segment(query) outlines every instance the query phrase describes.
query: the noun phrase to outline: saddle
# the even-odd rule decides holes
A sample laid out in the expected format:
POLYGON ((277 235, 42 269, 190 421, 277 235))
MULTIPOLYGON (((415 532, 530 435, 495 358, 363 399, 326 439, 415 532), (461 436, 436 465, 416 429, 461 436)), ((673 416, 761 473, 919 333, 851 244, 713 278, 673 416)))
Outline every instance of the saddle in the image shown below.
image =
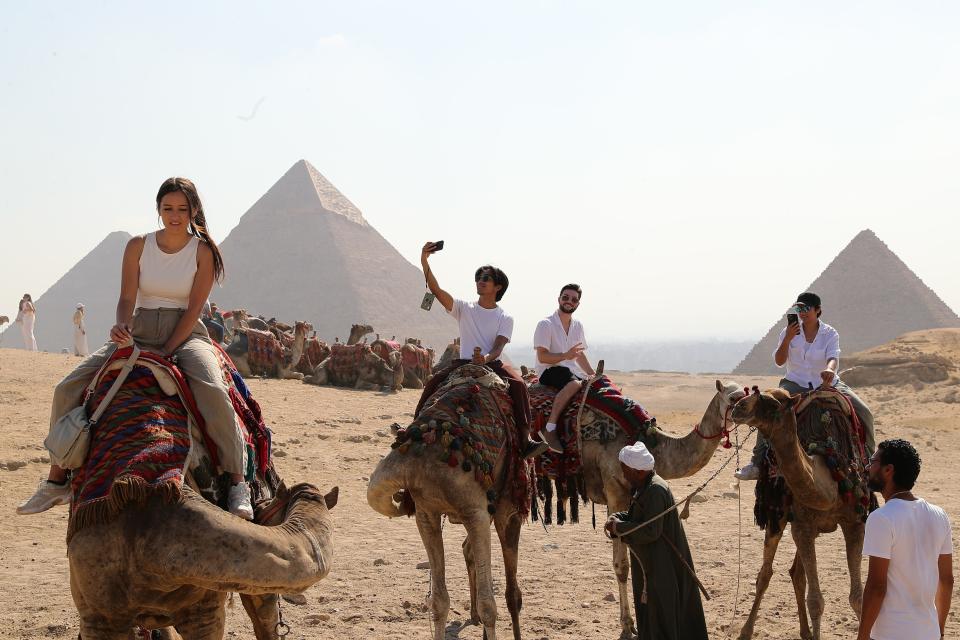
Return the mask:
MULTIPOLYGON (((73 473, 68 541, 78 531, 90 525, 110 521, 129 503, 142 503, 155 494, 169 502, 181 499, 184 481, 207 500, 225 508, 229 479, 217 473, 217 450, 206 431, 204 422, 184 377, 172 362, 155 354, 144 352, 91 432, 90 447, 85 463, 73 473)), ((259 407, 226 354, 217 345, 222 374, 228 382, 230 397, 246 438, 251 465, 247 474, 255 500, 275 490, 280 481, 270 466, 270 432, 263 422, 259 407)), ((127 347, 116 351, 95 376, 86 400, 88 407, 98 405, 120 372, 120 368, 132 351, 127 347)))
POLYGON ((418 417, 407 427, 394 426, 396 438, 391 447, 401 453, 431 458, 465 473, 471 473, 487 494, 488 512, 493 514, 500 497, 506 496, 513 501, 521 515, 526 516, 530 509, 530 470, 527 462, 523 460, 515 426, 512 401, 506 383, 488 367, 466 364, 454 370, 447 379, 426 402, 418 417), (503 476, 493 477, 498 465, 502 465, 503 476))

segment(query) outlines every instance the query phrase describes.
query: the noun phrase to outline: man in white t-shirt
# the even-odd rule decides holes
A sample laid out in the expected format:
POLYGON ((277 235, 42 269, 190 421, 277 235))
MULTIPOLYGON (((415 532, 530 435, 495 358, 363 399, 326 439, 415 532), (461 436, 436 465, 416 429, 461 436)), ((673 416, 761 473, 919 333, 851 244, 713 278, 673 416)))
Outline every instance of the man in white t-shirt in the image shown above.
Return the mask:
POLYGON ((868 574, 863 594, 858 640, 942 640, 953 588, 951 523, 943 510, 914 495, 912 490, 921 467, 920 457, 910 442, 900 439, 881 442, 870 461, 868 480, 871 489, 882 493, 886 504, 869 515, 866 525, 863 552, 869 559, 868 574))
POLYGON ((428 258, 440 248, 434 242, 427 242, 422 249, 421 262, 428 286, 431 292, 447 311, 459 322, 460 357, 452 362, 451 366, 435 374, 426 384, 414 414, 418 416, 426 401, 443 383, 454 369, 468 363, 488 366, 508 384, 514 410, 514 417, 523 456, 529 458, 542 454, 549 447, 544 443, 529 440, 529 431, 531 416, 530 405, 526 384, 515 370, 504 365, 500 359, 503 349, 512 337, 513 319, 498 304, 510 284, 504 271, 490 265, 479 267, 474 274, 478 300, 474 302, 454 299, 450 294, 441 288, 429 265, 428 258))
POLYGON ((557 422, 569 403, 582 388, 583 381, 588 376, 595 374, 584 353, 587 347, 582 324, 572 316, 579 306, 582 291, 578 284, 563 285, 558 300, 558 311, 539 322, 534 333, 534 346, 537 356, 536 370, 540 383, 557 391, 546 426, 541 436, 554 452, 563 452, 563 445, 556 431, 557 422))

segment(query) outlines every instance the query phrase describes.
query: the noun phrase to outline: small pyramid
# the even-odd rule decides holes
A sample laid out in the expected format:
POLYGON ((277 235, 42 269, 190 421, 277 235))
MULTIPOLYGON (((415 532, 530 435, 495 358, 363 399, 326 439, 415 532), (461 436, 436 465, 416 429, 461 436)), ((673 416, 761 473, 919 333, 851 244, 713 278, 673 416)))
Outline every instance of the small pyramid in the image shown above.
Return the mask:
POLYGON ((243 216, 221 245, 227 274, 221 288, 215 287, 210 297, 223 309, 244 308, 253 313, 288 321, 301 320, 311 322, 321 338, 332 341, 335 336, 345 340, 353 323, 371 324, 381 334, 422 338, 425 344, 442 349, 457 332, 456 324, 437 303, 429 313, 419 308, 425 290, 422 272, 408 261, 364 219, 361 211, 304 159, 293 165, 243 216))
MULTIPOLYGON (((840 335, 842 369, 844 356, 888 342, 909 331, 955 327, 960 327, 960 318, 868 228, 856 235, 807 289, 819 295, 822 301, 824 321, 836 328, 840 335)), ((750 375, 775 374, 784 371, 774 366, 773 357, 780 331, 786 325, 785 317, 781 316, 763 338, 734 370, 733 374, 750 375)), ((785 292, 784 305, 785 310, 800 292, 785 292)))
MULTIPOLYGON (((93 352, 107 341, 110 328, 114 323, 119 292, 122 256, 131 235, 120 230, 109 234, 93 249, 39 297, 34 296, 37 313, 34 331, 39 349, 56 353, 65 348, 72 354, 74 329, 72 318, 78 302, 85 304, 88 345, 93 352)), ((12 323, 3 334, 2 346, 9 348, 23 348, 19 325, 12 323)))

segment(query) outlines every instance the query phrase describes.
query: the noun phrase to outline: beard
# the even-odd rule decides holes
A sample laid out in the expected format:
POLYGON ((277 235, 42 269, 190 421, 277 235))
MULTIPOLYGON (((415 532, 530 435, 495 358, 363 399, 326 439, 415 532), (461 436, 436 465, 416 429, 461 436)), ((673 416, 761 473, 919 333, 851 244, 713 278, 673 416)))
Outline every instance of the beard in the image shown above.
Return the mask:
POLYGON ((572 315, 576 311, 577 307, 572 305, 561 304, 559 308, 562 313, 570 314, 572 315))
POLYGON ((868 487, 871 491, 878 492, 882 492, 884 487, 884 483, 878 478, 872 475, 869 475, 867 483, 868 487))

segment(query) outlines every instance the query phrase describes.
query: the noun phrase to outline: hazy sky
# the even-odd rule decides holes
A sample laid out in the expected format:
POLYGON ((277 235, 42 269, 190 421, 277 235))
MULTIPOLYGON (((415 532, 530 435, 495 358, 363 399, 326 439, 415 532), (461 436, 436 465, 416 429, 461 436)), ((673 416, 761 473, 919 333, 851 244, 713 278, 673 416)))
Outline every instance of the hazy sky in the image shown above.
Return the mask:
POLYGON ((369 222, 415 264, 423 241, 444 238, 447 247, 434 264, 441 283, 455 294, 470 295, 473 267, 488 260, 503 267, 513 282, 503 304, 526 332, 553 308, 558 286, 572 279, 585 288, 581 317, 594 338, 758 338, 857 232, 869 226, 955 310, 960 309, 957 240, 960 236, 960 5, 950 2, 650 2, 406 2, 231 2, 195 3, 5 3, 0 32, 0 232, 3 254, 0 313, 13 316, 23 291, 38 296, 112 230, 143 232, 157 228, 152 199, 161 180, 174 173, 194 178, 201 190, 214 236, 222 240, 246 210, 297 160, 305 157, 362 210, 369 222))

